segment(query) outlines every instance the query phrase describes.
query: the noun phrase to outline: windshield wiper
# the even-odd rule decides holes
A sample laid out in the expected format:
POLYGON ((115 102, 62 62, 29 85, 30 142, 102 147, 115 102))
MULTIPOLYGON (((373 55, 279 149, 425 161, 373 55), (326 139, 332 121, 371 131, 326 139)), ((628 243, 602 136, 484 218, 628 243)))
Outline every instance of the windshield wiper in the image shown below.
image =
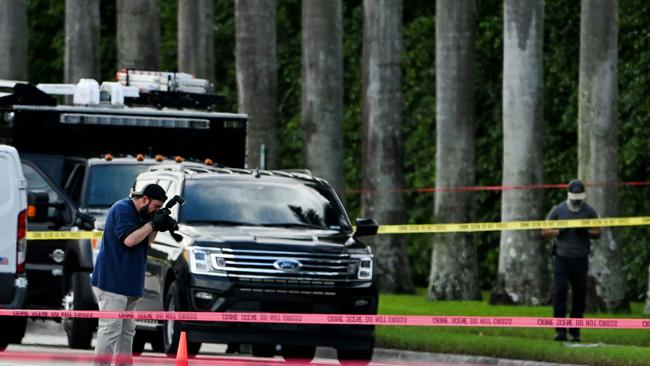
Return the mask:
POLYGON ((319 225, 304 223, 297 223, 293 222, 295 223, 271 223, 263 224, 260 226, 269 227, 297 227, 312 228, 324 230, 326 230, 329 228, 319 225))
POLYGON ((259 224, 253 223, 236 221, 224 220, 190 220, 183 223, 192 224, 207 224, 227 226, 259 226, 259 224))

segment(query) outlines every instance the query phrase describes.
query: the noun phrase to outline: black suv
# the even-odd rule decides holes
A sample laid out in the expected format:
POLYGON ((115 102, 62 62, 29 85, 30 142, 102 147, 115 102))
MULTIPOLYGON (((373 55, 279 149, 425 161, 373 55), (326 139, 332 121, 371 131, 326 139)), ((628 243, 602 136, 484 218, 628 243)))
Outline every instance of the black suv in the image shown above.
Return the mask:
MULTIPOLYGON (((151 166, 150 171, 139 175, 133 187, 136 192, 152 182, 166 188, 168 198, 181 194, 185 200, 184 206, 176 205, 171 212, 180 225, 175 240, 170 233, 159 233, 150 249, 145 277, 145 293, 136 310, 237 312, 377 314, 378 296, 373 279, 373 255, 370 247, 360 241, 359 237, 377 234, 377 224, 372 219, 357 219, 355 232, 340 201, 327 182, 311 175, 308 171, 274 171, 218 168, 194 163, 151 166)), ((161 337, 165 352, 174 353, 177 347, 180 329, 188 332, 188 352, 197 353, 202 342, 250 345, 254 356, 273 356, 279 347, 285 358, 313 358, 317 345, 337 348, 339 359, 371 360, 375 334, 374 326, 270 324, 256 323, 180 322, 168 321, 163 323, 138 322, 134 352, 141 352, 143 339, 153 336, 152 345, 161 337)))

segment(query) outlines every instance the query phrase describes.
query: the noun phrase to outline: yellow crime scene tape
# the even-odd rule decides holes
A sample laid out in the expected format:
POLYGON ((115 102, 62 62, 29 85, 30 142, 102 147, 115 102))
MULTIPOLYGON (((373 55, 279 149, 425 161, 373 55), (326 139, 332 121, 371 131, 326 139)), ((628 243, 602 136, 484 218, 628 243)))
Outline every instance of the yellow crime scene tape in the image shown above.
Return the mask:
POLYGON ((586 227, 607 227, 630 226, 637 226, 650 225, 650 216, 644 216, 640 217, 603 218, 597 219, 557 220, 549 220, 498 222, 470 223, 462 223, 428 224, 419 225, 415 224, 403 225, 380 225, 378 232, 380 234, 401 234, 424 233, 478 232, 512 230, 532 230, 548 228, 554 229, 586 227))
POLYGON ((101 238, 103 233, 102 231, 28 231, 26 237, 29 240, 55 240, 78 239, 88 239, 101 238))
MULTIPOLYGON (((650 225, 650 216, 643 216, 639 217, 604 218, 596 219, 558 220, 549 220, 498 222, 468 223, 415 224, 399 225, 379 225, 378 234, 406 234, 429 233, 474 232, 513 230, 537 230, 547 228, 554 229, 588 227, 610 227, 633 226, 645 226, 650 225)), ((28 231, 27 240, 54 240, 77 239, 88 239, 101 238, 103 232, 99 231, 28 231)))

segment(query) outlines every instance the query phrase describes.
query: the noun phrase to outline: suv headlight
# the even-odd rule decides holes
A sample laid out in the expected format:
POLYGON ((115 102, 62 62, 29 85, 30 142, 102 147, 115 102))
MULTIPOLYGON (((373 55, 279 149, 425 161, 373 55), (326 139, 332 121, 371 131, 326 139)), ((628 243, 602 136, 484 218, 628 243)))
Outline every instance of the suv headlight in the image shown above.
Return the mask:
POLYGON ((213 275, 225 276, 225 271, 219 270, 216 264, 220 258, 221 251, 219 248, 197 247, 190 247, 185 249, 184 255, 189 264, 190 273, 213 275))
POLYGON ((357 274, 357 278, 361 280, 372 280, 373 272, 373 257, 370 255, 352 255, 352 258, 358 260, 357 274))

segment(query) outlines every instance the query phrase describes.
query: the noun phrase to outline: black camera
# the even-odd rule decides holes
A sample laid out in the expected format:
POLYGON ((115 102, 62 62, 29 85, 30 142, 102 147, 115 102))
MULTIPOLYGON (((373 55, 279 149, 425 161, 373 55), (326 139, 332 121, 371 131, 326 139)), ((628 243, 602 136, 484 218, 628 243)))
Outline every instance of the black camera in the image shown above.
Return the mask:
MULTIPOLYGON (((177 204, 184 205, 185 201, 180 195, 176 195, 166 202, 166 205, 158 211, 166 215, 171 215, 171 209, 177 204)), ((179 229, 176 223, 175 227, 169 230, 170 235, 178 242, 182 241, 182 236, 174 231, 179 229)))

